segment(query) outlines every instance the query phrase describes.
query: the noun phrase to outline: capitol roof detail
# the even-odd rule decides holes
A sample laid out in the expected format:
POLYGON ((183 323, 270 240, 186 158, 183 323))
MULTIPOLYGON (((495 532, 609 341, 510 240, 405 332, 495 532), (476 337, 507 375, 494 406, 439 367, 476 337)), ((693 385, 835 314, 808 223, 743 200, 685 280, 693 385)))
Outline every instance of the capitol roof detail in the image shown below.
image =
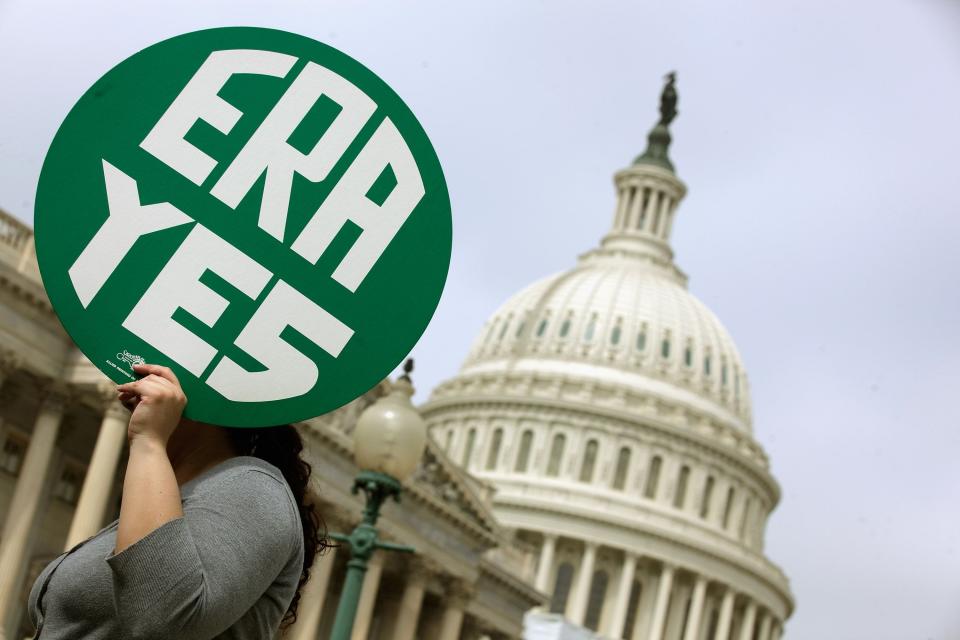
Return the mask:
POLYGON ((675 214, 687 188, 675 175, 667 153, 670 140, 667 124, 676 116, 676 96, 670 76, 661 105, 661 118, 650 133, 647 150, 630 166, 615 175, 618 198, 611 229, 596 249, 583 254, 574 269, 539 280, 512 297, 489 318, 465 361, 461 374, 492 374, 522 370, 591 379, 657 397, 705 413, 742 432, 751 433, 751 412, 746 371, 732 338, 716 316, 687 289, 687 276, 675 266, 669 241, 675 214))

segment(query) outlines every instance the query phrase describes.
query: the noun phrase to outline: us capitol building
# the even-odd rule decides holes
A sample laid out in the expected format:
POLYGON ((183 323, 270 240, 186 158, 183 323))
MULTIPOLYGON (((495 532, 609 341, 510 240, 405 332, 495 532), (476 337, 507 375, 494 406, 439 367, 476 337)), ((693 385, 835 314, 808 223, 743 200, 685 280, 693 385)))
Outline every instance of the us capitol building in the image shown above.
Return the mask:
MULTIPOLYGON (((353 640, 590 640, 779 640, 794 605, 786 577, 763 553, 764 529, 781 495, 762 447, 753 438, 747 373, 732 339, 714 314, 687 291, 687 277, 674 263, 669 237, 685 190, 667 153, 677 100, 671 73, 644 153, 615 176, 617 199, 610 232, 570 270, 535 282, 511 298, 488 319, 457 376, 437 387, 421 410, 432 435, 419 470, 407 484, 402 504, 386 506, 379 528, 387 540, 416 546, 417 554, 375 554, 361 592, 353 640)), ((32 581, 47 562, 117 517, 125 456, 126 418, 110 383, 76 349, 54 315, 38 273, 31 229, 0 211, 0 640, 32 637, 24 603, 32 581)), ((350 435, 359 413, 389 391, 394 383, 385 381, 348 406, 300 425, 317 481, 315 495, 330 531, 349 531, 359 519, 362 504, 349 492, 355 472, 350 435)), ((298 623, 283 637, 304 640, 328 637, 345 571, 346 553, 336 548, 319 557, 300 606, 298 623)))

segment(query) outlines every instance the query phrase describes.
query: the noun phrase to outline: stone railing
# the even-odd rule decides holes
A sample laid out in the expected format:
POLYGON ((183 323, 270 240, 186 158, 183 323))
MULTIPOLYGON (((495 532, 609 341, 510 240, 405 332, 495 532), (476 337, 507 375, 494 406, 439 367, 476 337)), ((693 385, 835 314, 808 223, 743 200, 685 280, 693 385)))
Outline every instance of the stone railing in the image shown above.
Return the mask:
POLYGON ((33 276, 37 274, 37 267, 34 246, 34 237, 33 230, 27 225, 0 209, 0 261, 12 266, 19 272, 33 276))

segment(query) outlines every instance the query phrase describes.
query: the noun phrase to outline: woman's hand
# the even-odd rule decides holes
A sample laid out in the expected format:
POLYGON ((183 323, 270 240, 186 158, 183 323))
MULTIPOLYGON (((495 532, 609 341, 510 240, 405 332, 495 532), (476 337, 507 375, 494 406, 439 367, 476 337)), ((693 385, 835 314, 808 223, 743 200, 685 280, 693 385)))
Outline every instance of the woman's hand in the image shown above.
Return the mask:
POLYGON ((170 436, 177 426, 181 418, 182 412, 187 400, 174 373, 167 367, 145 364, 133 365, 134 372, 145 376, 139 380, 121 385, 117 387, 121 401, 132 413, 128 427, 128 439, 132 442, 138 439, 144 439, 161 445, 165 448, 170 436))

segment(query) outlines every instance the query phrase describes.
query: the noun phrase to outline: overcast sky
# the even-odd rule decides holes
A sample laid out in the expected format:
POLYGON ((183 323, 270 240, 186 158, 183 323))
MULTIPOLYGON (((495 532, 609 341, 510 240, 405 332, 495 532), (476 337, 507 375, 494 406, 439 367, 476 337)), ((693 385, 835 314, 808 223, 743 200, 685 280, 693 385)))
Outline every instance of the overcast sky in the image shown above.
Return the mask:
POLYGON ((454 374, 483 321, 504 299, 536 278, 569 267, 607 231, 615 200, 610 176, 639 153, 654 121, 663 72, 677 69, 680 100, 671 157, 689 190, 672 233, 679 265, 691 276, 691 290, 719 315, 739 345, 751 377, 756 435, 768 452, 785 495, 768 528, 767 553, 788 574, 799 605, 784 635, 789 640, 955 640, 960 638, 960 418, 959 276, 960 272, 960 4, 944 1, 608 2, 268 2, 230 1, 161 3, 0 0, 0 207, 30 222, 37 176, 48 144, 71 105, 92 82, 121 59, 161 39, 198 28, 243 24, 293 30, 334 45, 373 69, 406 100, 430 134, 446 172, 454 209, 455 237, 450 277, 437 315, 414 354, 421 400, 437 382, 454 374))

